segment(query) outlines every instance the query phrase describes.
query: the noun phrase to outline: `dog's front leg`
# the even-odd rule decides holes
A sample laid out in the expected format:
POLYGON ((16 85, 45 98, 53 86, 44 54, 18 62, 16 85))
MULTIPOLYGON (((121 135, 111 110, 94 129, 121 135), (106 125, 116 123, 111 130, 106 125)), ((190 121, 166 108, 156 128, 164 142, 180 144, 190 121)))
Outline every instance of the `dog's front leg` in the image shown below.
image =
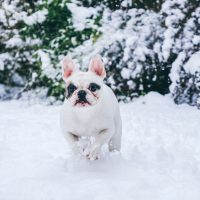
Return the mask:
POLYGON ((78 141, 79 137, 70 132, 66 132, 64 135, 70 147, 74 154, 78 154, 79 152, 78 141))
POLYGON ((90 151, 86 153, 86 156, 91 160, 95 160, 99 158, 101 148, 104 144, 108 143, 111 138, 113 134, 113 133, 114 132, 109 129, 105 129, 101 130, 95 137, 94 135, 94 142, 91 146, 89 150, 90 151))

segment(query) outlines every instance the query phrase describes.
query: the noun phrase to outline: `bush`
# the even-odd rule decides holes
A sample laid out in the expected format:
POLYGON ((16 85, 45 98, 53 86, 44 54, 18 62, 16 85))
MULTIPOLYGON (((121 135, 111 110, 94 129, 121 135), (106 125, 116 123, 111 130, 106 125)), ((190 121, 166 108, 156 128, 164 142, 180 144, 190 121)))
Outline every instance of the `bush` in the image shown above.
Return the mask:
POLYGON ((187 103, 191 105, 199 106, 199 87, 200 59, 199 55, 200 43, 200 20, 199 22, 200 14, 200 6, 199 1, 195 0, 191 1, 185 1, 187 0, 178 2, 176 1, 167 1, 164 5, 163 9, 169 12, 163 12, 165 19, 165 24, 167 29, 165 33, 166 37, 163 43, 163 58, 170 60, 170 55, 174 54, 176 59, 173 59, 171 72, 170 76, 172 83, 170 87, 170 91, 176 103, 187 103), (167 54, 166 55, 165 50, 167 50, 167 54))
POLYGON ((83 70, 89 62, 90 57, 98 52, 103 56, 108 75, 105 82, 110 85, 116 94, 119 100, 125 101, 129 101, 135 97, 146 94, 150 91, 156 91, 162 94, 171 93, 176 103, 188 103, 199 107, 199 67, 192 64, 194 59, 199 59, 196 55, 200 48, 200 6, 198 0, 168 0, 154 1, 140 0, 132 1, 110 0, 111 1, 103 0, 98 1, 92 0, 75 1, 61 0, 26 1, 16 0, 10 1, 6 0, 1 2, 0 15, 0 29, 1 33, 0 42, 0 83, 7 85, 3 98, 7 98, 20 97, 24 92, 30 90, 39 91, 45 91, 44 96, 53 96, 58 100, 63 100, 64 86, 61 78, 59 62, 62 57, 70 53, 78 61, 83 70), (21 89, 15 92, 16 87, 21 89))
POLYGON ((10 92, 7 89, 7 94, 1 95, 4 98, 20 97, 24 92, 31 89, 42 88, 40 89, 48 88, 46 95, 53 96, 57 99, 63 99, 64 89, 61 79, 59 61, 62 56, 68 54, 69 50, 74 48, 79 45, 84 41, 96 36, 97 33, 92 28, 87 27, 87 23, 79 29, 75 28, 72 23, 72 16, 68 5, 69 1, 58 0, 50 1, 46 0, 35 3, 31 1, 20 1, 16 0, 11 2, 10 6, 8 1, 2 2, 0 11, 2 15, 0 17, 2 23, 0 24, 1 28, 0 51, 0 82, 10 88, 16 87, 16 92, 10 92), (12 93, 9 96, 8 93, 12 93))
POLYGON ((117 95, 119 100, 129 101, 133 98, 147 93, 150 91, 157 91, 163 94, 169 93, 169 88, 170 82, 169 78, 170 66, 171 62, 165 61, 159 59, 159 45, 163 39, 159 36, 164 34, 163 33, 165 29, 161 27, 161 20, 160 15, 154 12, 142 9, 130 8, 125 12, 121 9, 113 11, 107 8, 103 8, 102 16, 99 31, 101 31, 101 35, 95 44, 87 41, 81 46, 78 47, 75 51, 75 56, 80 57, 78 52, 82 52, 82 49, 86 49, 84 56, 89 58, 85 58, 84 62, 88 61, 92 54, 99 53, 105 58, 105 63, 108 73, 108 77, 106 80, 107 84, 111 86, 114 91, 117 95))
MULTIPOLYGON (((36 4, 17 0, 10 1, 6 0, 0 2, 0 38, 0 83, 4 84, 11 88, 15 87, 26 88, 28 83, 31 82, 33 73, 40 71, 40 67, 37 65, 35 65, 36 61, 34 54, 35 50, 41 45, 41 40, 38 38, 32 38, 29 36, 23 37, 22 33, 25 27, 33 25, 35 23, 42 23, 44 20, 48 10, 35 10, 36 4)), ((17 95, 12 89, 12 94, 3 97, 6 97, 4 98, 13 97, 12 95, 17 95)))
MULTIPOLYGON (((101 36, 95 44, 86 41, 83 46, 76 49, 75 56, 79 56, 79 52, 83 49, 87 49, 84 56, 89 57, 93 54, 99 52, 103 55, 109 76, 106 81, 113 89, 120 100, 128 101, 135 97, 145 94, 150 91, 156 91, 165 94, 171 92, 176 103, 181 103, 186 102, 192 105, 197 105, 194 101, 198 93, 197 89, 186 90, 191 87, 188 81, 195 79, 192 89, 198 81, 196 72, 195 77, 184 70, 184 65, 193 53, 198 52, 200 43, 199 34, 200 29, 199 22, 199 10, 200 8, 199 1, 195 0, 191 1, 187 0, 181 1, 171 0, 167 0, 161 5, 156 6, 161 10, 157 13, 149 10, 148 5, 144 3, 141 7, 146 9, 131 8, 129 4, 125 13, 124 10, 124 4, 119 6, 119 9, 111 10, 102 6, 103 10, 100 25, 101 36), (185 95, 186 91, 190 92, 185 95), (181 57, 184 53, 184 58, 181 57), (195 98, 191 96, 194 94, 195 98)), ((89 60, 84 58, 84 62, 89 60)))

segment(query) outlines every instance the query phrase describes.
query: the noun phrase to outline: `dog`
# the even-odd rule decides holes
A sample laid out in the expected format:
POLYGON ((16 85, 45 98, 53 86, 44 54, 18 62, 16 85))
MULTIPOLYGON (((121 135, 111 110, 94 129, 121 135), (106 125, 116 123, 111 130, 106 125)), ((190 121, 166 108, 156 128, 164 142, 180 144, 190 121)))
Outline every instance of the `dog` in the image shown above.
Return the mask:
POLYGON ((93 138, 86 150, 85 147, 81 147, 83 153, 88 159, 93 160, 98 159, 100 155, 101 149, 104 144, 108 144, 109 151, 120 151, 121 146, 122 126, 119 105, 117 100, 111 88, 104 84, 103 80, 106 76, 106 73, 102 59, 100 55, 96 55, 90 60, 89 68, 87 72, 80 71, 75 65, 73 60, 69 57, 65 57, 61 62, 62 68, 62 77, 66 85, 66 94, 64 102, 61 109, 60 122, 62 131, 65 137, 74 153, 80 153, 80 145, 81 138, 93 138))

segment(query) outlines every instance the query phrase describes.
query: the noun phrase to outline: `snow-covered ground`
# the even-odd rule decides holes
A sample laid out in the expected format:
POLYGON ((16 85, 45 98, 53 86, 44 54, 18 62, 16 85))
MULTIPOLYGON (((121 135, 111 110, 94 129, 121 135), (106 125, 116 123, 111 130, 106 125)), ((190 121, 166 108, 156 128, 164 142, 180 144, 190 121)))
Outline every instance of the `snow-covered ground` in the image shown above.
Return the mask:
POLYGON ((126 105, 122 104, 121 109, 123 124, 122 149, 121 154, 115 154, 103 155, 100 160, 94 161, 89 161, 82 158, 73 158, 71 154, 68 146, 61 133, 59 126, 59 114, 60 106, 29 105, 29 103, 20 101, 0 102, 0 200, 81 200, 85 199, 98 200, 170 200, 200 200, 200 111, 192 107, 186 105, 176 106, 168 96, 162 96, 156 93, 151 93, 146 96, 139 99, 132 103, 126 105))

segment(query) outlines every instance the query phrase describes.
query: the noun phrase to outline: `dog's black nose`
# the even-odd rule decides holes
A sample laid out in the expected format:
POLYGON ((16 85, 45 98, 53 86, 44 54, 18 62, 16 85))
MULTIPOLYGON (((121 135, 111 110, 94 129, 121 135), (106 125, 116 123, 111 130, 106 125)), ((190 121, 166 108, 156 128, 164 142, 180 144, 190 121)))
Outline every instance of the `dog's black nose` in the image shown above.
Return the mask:
POLYGON ((81 89, 78 93, 78 97, 80 101, 81 99, 83 102, 86 98, 85 99, 86 95, 86 91, 82 90, 81 89))

